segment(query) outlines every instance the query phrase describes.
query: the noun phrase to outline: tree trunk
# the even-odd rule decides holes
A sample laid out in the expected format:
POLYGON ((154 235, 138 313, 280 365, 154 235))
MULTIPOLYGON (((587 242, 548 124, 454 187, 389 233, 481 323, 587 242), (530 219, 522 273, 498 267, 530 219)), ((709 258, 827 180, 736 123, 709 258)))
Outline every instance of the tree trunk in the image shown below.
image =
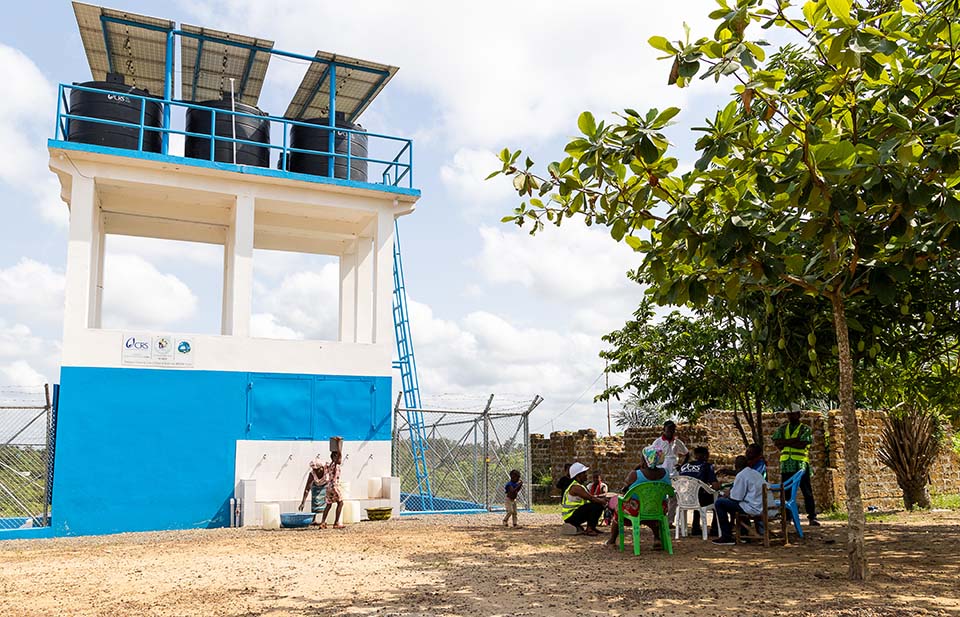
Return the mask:
POLYGON ((860 488, 860 468, 859 461, 860 439, 853 393, 853 365, 849 341, 849 336, 843 299, 839 290, 830 295, 832 306, 835 330, 838 347, 839 375, 839 393, 841 417, 845 435, 844 444, 846 506, 848 515, 848 535, 847 544, 849 575, 852 580, 867 580, 869 575, 864 547, 865 517, 860 488))
POLYGON ((911 478, 903 480, 898 479, 898 483, 903 492, 903 498, 905 509, 911 511, 916 507, 923 509, 929 509, 931 505, 929 492, 927 487, 928 483, 926 478, 911 478))

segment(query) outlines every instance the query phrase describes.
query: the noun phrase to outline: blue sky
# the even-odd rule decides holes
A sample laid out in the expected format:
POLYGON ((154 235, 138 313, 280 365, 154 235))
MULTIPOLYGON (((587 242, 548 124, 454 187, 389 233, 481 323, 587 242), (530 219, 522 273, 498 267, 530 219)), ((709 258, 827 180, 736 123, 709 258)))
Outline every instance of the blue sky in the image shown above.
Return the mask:
MULTIPOLYGON (((682 163, 694 159, 688 129, 716 107, 726 86, 703 84, 682 92, 665 86, 668 67, 645 42, 654 33, 677 39, 686 20, 696 33, 707 33, 706 2, 679 0, 664 8, 625 2, 483 2, 468 6, 447 2, 304 2, 300 0, 199 0, 194 2, 123 0, 109 7, 276 40, 277 48, 309 54, 320 49, 400 66, 400 72, 360 120, 370 131, 414 138, 416 185, 424 194, 414 214, 401 220, 401 234, 421 386, 428 402, 438 404, 480 403, 492 391, 505 405, 541 394, 545 400, 530 422, 534 430, 593 427, 606 432, 605 407, 591 401, 603 386, 600 336, 628 319, 642 292, 623 275, 640 258, 601 231, 571 225, 535 238, 498 221, 517 203, 506 181, 482 180, 498 164, 493 153, 505 146, 522 147, 543 163, 553 160, 576 129, 576 114, 588 108, 601 117, 621 108, 683 107, 672 134, 682 163)), ((0 100, 0 195, 6 216, 0 237, 0 383, 27 384, 57 381, 67 212, 46 165, 45 142, 54 127, 56 84, 91 79, 69 1, 42 0, 7 8, 8 17, 0 26, 0 61, 6 70, 5 100, 0 100)), ((105 325, 203 333, 219 330, 220 248, 112 238, 108 242, 105 325)), ((334 331, 336 265, 332 259, 261 253, 256 256, 255 328, 261 335, 321 338, 334 331)), ((281 116, 306 67, 273 59, 260 102, 260 108, 281 116)))

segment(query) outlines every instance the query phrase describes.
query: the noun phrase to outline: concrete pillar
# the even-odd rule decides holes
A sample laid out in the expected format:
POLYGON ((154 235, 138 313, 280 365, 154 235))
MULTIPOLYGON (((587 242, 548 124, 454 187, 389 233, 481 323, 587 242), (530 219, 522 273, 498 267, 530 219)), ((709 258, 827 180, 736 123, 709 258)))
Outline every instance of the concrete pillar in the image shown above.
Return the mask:
POLYGON ((374 319, 374 343, 383 344, 389 343, 393 336, 392 298, 393 288, 393 259, 395 220, 392 209, 383 209, 378 214, 376 224, 375 246, 376 262, 374 273, 374 292, 373 306, 376 307, 374 319))
POLYGON ((255 207, 254 198, 249 195, 238 195, 233 212, 233 220, 229 230, 225 250, 222 334, 248 338, 250 331, 250 321, 252 309, 254 217, 255 207))
POLYGON ((340 269, 339 320, 339 342, 356 343, 357 331, 356 326, 357 308, 356 304, 358 279, 357 271, 358 253, 358 247, 355 240, 350 246, 349 250, 340 255, 339 265, 340 269))
POLYGON ((104 283, 104 265, 106 248, 105 243, 104 216, 99 211, 99 207, 95 207, 96 227, 93 237, 93 259, 95 259, 95 267, 93 271, 93 279, 92 283, 94 292, 91 297, 89 325, 92 328, 102 328, 102 307, 104 283))
POLYGON ((66 263, 64 339, 69 340, 74 333, 92 326, 92 308, 96 302, 98 280, 96 274, 100 258, 96 238, 99 234, 99 208, 96 203, 95 184, 92 178, 87 178, 77 174, 72 179, 70 206, 70 217, 66 263))
POLYGON ((375 233, 375 221, 357 240, 357 270, 356 321, 356 343, 374 343, 374 323, 375 301, 374 274, 376 261, 374 233, 375 233))

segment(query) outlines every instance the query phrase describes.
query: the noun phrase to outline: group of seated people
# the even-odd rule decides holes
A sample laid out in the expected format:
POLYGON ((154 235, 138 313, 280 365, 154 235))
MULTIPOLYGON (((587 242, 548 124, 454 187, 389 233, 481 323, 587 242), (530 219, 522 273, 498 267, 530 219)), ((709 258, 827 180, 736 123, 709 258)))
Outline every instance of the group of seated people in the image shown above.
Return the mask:
MULTIPOLYGON (((709 450, 705 447, 694 448, 692 461, 686 447, 675 435, 676 428, 673 422, 666 422, 662 436, 643 450, 639 465, 626 478, 620 494, 625 494, 635 486, 648 482, 658 482, 670 485, 674 476, 687 476, 696 478, 717 491, 722 487, 717 476, 732 472, 724 470, 717 471, 709 460, 709 450)), ((618 534, 618 526, 610 515, 616 513, 619 496, 609 493, 598 472, 593 473, 593 482, 586 484, 589 467, 578 461, 568 465, 566 473, 556 485, 562 492, 561 512, 564 523, 571 525, 584 535, 595 536, 601 533, 597 528, 602 518, 611 523, 610 536, 606 544, 615 545, 618 534)), ((736 457, 733 483, 726 495, 715 499, 716 514, 710 531, 716 544, 733 544, 732 521, 738 511, 751 515, 760 515, 762 508, 762 494, 765 483, 766 464, 762 450, 757 444, 750 444, 744 455, 736 457)), ((676 499, 672 497, 664 502, 664 511, 670 521, 675 519, 676 499)), ((701 489, 699 493, 700 506, 712 504, 717 493, 701 489)), ((660 549, 658 522, 654 521, 643 521, 654 533, 654 549, 660 549)), ((692 533, 701 534, 699 512, 694 511, 692 533)))

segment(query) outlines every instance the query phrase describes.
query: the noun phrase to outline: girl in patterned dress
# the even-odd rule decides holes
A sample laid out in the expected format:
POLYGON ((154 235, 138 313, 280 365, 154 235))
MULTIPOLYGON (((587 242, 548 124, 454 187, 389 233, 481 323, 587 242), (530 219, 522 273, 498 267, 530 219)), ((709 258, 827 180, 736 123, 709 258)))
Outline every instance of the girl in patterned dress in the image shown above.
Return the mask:
POLYGON ((331 453, 331 462, 325 467, 326 495, 326 506, 324 510, 320 527, 322 529, 327 529, 326 520, 332 505, 336 502, 336 506, 334 529, 343 529, 345 526, 339 522, 343 505, 340 482, 341 454, 338 450, 331 453))

